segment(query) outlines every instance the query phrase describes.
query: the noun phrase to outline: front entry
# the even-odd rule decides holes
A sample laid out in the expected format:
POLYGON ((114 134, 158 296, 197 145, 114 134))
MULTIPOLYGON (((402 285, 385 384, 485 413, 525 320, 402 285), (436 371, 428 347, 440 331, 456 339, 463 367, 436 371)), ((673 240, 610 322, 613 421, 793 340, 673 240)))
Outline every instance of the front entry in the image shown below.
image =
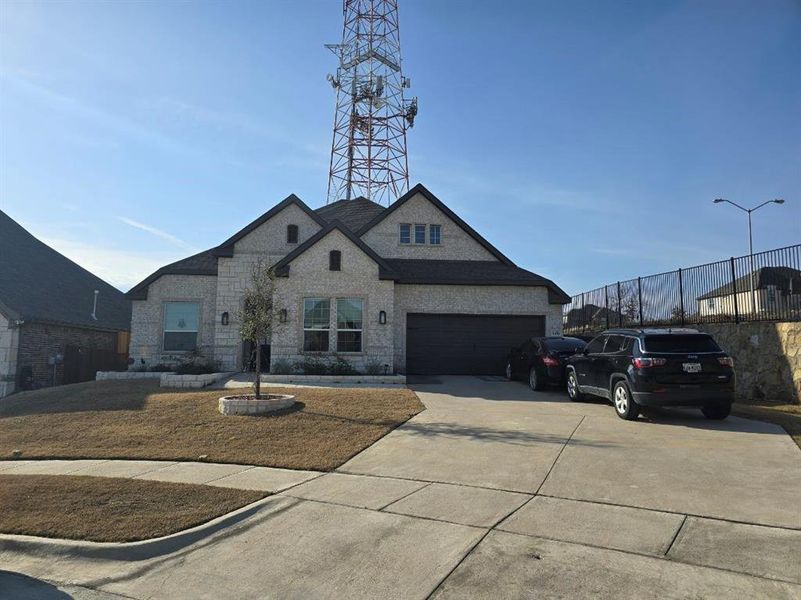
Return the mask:
POLYGON ((503 375, 508 352, 530 337, 545 335, 545 317, 541 315, 480 315, 411 313, 407 315, 406 348, 406 373, 411 374, 431 375, 438 374, 503 375))

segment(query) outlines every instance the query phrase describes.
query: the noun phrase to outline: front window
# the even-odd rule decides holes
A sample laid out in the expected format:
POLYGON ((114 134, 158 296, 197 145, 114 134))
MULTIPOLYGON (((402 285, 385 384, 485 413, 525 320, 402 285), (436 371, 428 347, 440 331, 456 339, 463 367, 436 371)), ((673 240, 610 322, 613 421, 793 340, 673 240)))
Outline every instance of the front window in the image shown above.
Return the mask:
POLYGON ((399 240, 401 244, 411 244, 411 224, 400 224, 399 235, 399 240))
POLYGON ((330 311, 330 300, 319 298, 306 298, 304 301, 304 340, 303 347, 304 351, 314 352, 316 351, 323 352, 328 351, 329 347, 330 311))
POLYGON ((425 244, 426 238, 426 225, 422 224, 416 224, 414 227, 414 234, 415 238, 414 240, 415 244, 425 244))
POLYGON ((363 326, 362 322, 363 302, 361 299, 337 299, 337 352, 361 352, 362 348, 362 336, 363 326))
POLYGON ((197 349, 197 339, 199 320, 199 304, 194 302, 168 302, 164 304, 163 348, 164 352, 189 352, 197 349))
POLYGON ((441 225, 429 225, 429 240, 430 244, 435 245, 441 245, 441 225))
POLYGON ((714 310, 715 308, 715 299, 713 298, 709 298, 707 301, 707 306, 709 310, 714 310))

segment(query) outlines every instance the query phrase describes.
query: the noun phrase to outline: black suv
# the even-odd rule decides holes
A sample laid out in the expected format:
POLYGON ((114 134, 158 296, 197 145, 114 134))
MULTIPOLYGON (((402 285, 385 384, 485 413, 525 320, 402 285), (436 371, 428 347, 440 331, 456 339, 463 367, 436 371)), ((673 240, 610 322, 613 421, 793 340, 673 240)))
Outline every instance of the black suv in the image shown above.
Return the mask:
POLYGON ((711 336, 692 329, 615 329, 606 331, 591 341, 583 351, 567 360, 567 391, 571 400, 578 401, 588 394, 605 398, 613 403, 619 417, 629 420, 637 419, 641 406, 699 406, 706 417, 712 419, 724 419, 729 415, 734 397, 735 376, 732 359, 722 350, 711 336))

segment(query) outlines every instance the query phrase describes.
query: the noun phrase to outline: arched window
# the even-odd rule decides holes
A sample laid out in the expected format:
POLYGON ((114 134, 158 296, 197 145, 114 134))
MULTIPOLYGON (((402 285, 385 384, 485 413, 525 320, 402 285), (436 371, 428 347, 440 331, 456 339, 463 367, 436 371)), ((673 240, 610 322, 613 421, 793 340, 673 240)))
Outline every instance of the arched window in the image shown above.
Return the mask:
POLYGON ((294 244, 298 243, 298 226, 294 224, 287 225, 287 243, 294 244))
POLYGON ((341 271, 341 252, 338 250, 332 250, 329 254, 329 270, 334 271, 341 271))

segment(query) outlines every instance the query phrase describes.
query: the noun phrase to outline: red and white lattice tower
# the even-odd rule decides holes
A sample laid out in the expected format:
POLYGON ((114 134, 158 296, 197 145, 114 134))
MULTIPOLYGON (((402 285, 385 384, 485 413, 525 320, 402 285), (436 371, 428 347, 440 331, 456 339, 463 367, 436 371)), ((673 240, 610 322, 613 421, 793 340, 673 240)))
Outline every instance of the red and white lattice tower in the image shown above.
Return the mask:
POLYGON ((328 79, 336 92, 336 105, 327 199, 327 203, 364 196, 376 202, 387 205, 407 191, 409 183, 406 132, 413 125, 417 110, 417 99, 404 100, 404 89, 410 88, 410 80, 402 74, 397 0, 344 0, 344 30, 341 44, 325 45, 338 57, 339 65, 335 75, 328 74, 328 79))

